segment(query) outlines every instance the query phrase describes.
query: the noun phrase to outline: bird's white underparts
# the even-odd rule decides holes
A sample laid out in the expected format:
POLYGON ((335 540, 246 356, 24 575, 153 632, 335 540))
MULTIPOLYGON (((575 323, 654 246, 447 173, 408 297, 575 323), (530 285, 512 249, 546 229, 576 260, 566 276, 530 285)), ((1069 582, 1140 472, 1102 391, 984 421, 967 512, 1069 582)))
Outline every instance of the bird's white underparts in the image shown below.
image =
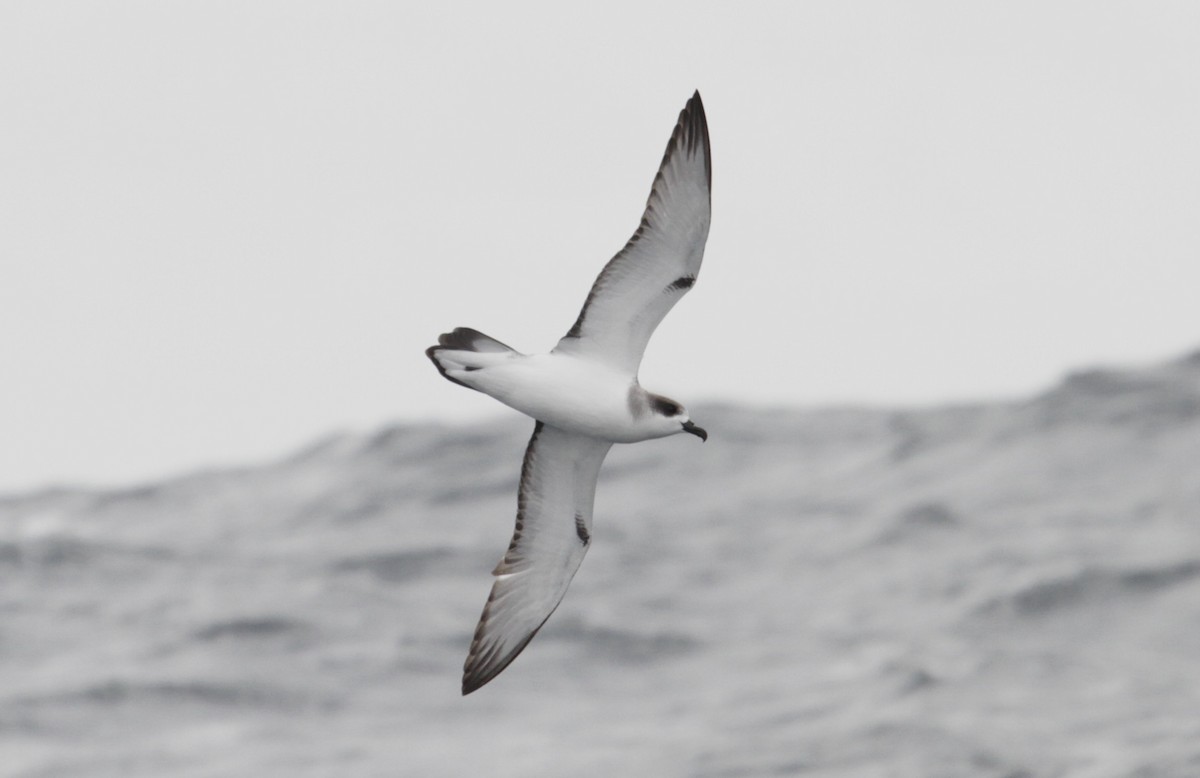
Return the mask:
POLYGON ((607 263, 595 281, 576 322, 549 354, 525 354, 473 329, 461 327, 443 335, 425 352, 446 379, 489 395, 536 420, 521 471, 515 532, 505 555, 493 573, 496 578, 476 630, 464 666, 462 692, 467 695, 496 677, 523 650, 561 601, 590 544, 594 494, 601 464, 612 444, 637 442, 687 432, 706 440, 707 432, 693 423, 683 404, 643 389, 636 378, 645 347, 662 318, 696 282, 702 261, 711 215, 711 151, 704 108, 697 91, 682 110, 658 171, 639 227, 620 252, 607 263))

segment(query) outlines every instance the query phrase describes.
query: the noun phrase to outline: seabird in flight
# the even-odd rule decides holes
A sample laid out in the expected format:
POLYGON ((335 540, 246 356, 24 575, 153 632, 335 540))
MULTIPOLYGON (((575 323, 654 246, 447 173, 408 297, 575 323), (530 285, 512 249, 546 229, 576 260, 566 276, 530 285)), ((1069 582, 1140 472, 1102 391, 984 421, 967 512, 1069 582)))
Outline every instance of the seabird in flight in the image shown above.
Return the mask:
POLYGON ((483 392, 536 420, 522 463, 515 530, 507 552, 493 573, 496 579, 476 629, 464 667, 462 691, 465 696, 493 679, 521 652, 560 603, 590 544, 594 495, 601 464, 613 443, 631 443, 686 432, 707 440, 707 431, 693 423, 683 404, 641 388, 637 375, 646 345, 659 322, 697 280, 710 225, 711 155, 705 112, 697 91, 682 110, 653 184, 641 222, 622 250, 605 265, 592 287, 575 323, 550 353, 524 354, 475 330, 458 327, 425 352, 446 380, 483 392))

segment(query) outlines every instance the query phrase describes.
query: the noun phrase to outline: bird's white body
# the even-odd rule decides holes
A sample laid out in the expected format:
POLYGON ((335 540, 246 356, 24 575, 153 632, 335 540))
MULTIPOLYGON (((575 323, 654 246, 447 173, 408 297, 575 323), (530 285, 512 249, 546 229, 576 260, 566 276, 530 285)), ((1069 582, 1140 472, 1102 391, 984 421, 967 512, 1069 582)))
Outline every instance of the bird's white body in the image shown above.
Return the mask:
POLYGON ((561 601, 590 544, 594 494, 601 465, 612 443, 631 443, 686 432, 707 440, 707 432, 694 424, 681 404, 642 389, 636 376, 647 342, 666 313, 694 286, 702 261, 710 223, 711 160, 707 124, 698 92, 681 113, 658 172, 638 230, 598 276, 574 325, 549 354, 525 355, 478 331, 461 327, 443 335, 425 352, 446 379, 482 392, 537 420, 521 468, 516 525, 510 546, 494 573, 496 579, 472 641, 464 668, 462 692, 468 694, 494 678, 523 650, 561 601))
POLYGON ((633 377, 602 363, 566 354, 554 353, 527 355, 514 353, 503 355, 488 354, 490 364, 472 369, 462 368, 447 368, 448 375, 526 415, 562 430, 615 443, 630 443, 668 436, 680 431, 681 422, 652 413, 648 405, 648 395, 633 377))

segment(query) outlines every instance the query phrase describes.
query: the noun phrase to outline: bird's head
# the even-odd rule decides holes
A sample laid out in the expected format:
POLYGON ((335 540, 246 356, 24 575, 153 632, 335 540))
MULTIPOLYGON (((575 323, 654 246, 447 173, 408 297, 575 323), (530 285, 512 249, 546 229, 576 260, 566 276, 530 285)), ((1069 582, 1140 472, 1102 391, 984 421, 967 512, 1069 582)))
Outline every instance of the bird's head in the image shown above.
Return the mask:
POLYGON ((703 441, 707 441, 707 431, 692 422, 687 411, 680 403, 659 395, 649 395, 649 404, 656 421, 662 426, 666 435, 684 432, 695 435, 703 441))

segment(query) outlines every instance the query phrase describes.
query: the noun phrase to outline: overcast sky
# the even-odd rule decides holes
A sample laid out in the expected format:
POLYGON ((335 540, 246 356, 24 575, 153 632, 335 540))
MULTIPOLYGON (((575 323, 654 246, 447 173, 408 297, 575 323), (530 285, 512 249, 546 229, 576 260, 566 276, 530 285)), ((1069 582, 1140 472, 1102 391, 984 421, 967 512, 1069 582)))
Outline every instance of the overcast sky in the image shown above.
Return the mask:
POLYGON ((1200 3, 610 3, 583 10, 561 5, 286 2, 7 2, 0 13, 0 492, 60 483, 124 484, 200 466, 261 461, 336 429, 368 429, 393 420, 468 420, 509 411, 440 378, 422 353, 441 331, 467 324, 525 351, 548 350, 572 323, 596 273, 634 230, 676 114, 697 87, 708 110, 714 160, 713 224, 701 280, 658 330, 642 368, 642 384, 693 405, 707 400, 796 405, 854 402, 892 405, 1020 396, 1043 388, 1071 367, 1165 360, 1200 344, 1200 3))

